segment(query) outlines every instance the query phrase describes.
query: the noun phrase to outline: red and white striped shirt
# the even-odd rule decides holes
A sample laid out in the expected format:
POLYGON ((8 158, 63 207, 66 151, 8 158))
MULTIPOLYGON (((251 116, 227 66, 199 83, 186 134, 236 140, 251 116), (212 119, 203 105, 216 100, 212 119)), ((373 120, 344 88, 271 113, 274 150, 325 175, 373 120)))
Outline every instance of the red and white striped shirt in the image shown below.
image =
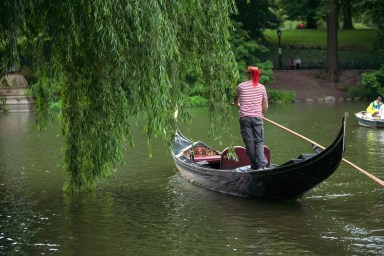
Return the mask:
POLYGON ((262 103, 263 99, 267 99, 267 95, 266 91, 265 86, 259 83, 256 87, 253 86, 252 81, 253 80, 249 80, 239 84, 237 88, 237 96, 239 97, 240 109, 240 117, 256 117, 263 118, 262 111, 262 103))

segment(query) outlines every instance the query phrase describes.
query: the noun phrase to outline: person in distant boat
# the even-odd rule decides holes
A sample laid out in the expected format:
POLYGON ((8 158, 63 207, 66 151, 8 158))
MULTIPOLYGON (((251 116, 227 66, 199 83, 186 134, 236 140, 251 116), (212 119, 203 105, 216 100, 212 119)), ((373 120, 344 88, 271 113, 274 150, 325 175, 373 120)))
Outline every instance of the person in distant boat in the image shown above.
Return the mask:
POLYGON ((382 99, 379 95, 376 100, 369 104, 369 105, 366 110, 366 112, 370 113, 373 116, 378 115, 380 110, 380 107, 384 104, 382 103, 382 99))
POLYGON ((267 160, 264 153, 264 139, 263 114, 268 110, 268 99, 265 86, 259 83, 260 71, 257 67, 250 66, 245 70, 248 80, 238 85, 236 94, 234 100, 234 105, 239 107, 241 135, 246 146, 246 150, 251 162, 251 169, 254 170, 267 168, 267 160))
POLYGON ((384 104, 382 104, 379 111, 379 115, 378 113, 380 119, 384 119, 384 104))

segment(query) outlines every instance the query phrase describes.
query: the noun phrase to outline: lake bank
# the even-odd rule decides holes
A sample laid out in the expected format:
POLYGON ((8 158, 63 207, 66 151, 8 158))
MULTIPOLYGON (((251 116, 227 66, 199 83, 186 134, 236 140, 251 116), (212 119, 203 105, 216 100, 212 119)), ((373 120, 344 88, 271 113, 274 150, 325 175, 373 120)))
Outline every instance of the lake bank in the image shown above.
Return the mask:
POLYGON ((321 77, 323 70, 274 70, 273 75, 275 82, 268 84, 267 87, 271 89, 287 90, 294 91, 296 95, 296 100, 302 100, 302 101, 311 99, 316 101, 321 98, 330 97, 334 97, 336 100, 348 98, 347 87, 361 86, 361 74, 365 71, 359 70, 343 70, 338 83, 334 83, 328 82, 321 77))

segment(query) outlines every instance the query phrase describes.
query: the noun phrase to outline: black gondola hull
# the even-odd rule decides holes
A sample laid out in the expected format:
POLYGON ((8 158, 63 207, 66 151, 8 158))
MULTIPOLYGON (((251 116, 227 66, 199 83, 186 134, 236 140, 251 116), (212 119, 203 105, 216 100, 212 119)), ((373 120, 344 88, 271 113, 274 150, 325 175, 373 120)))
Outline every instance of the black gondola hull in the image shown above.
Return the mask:
POLYGON ((206 167, 198 164, 189 159, 182 156, 180 148, 188 148, 188 145, 192 145, 191 142, 179 133, 175 138, 175 144, 180 144, 172 149, 172 154, 177 168, 182 176, 188 180, 205 188, 223 193, 235 195, 243 197, 251 197, 281 200, 293 200, 301 198, 304 194, 318 185, 333 174, 337 169, 343 157, 345 146, 345 118, 344 116, 338 136, 330 146, 318 154, 313 156, 308 159, 296 162, 294 161, 278 166, 264 170, 241 172, 234 170, 225 170, 206 167))

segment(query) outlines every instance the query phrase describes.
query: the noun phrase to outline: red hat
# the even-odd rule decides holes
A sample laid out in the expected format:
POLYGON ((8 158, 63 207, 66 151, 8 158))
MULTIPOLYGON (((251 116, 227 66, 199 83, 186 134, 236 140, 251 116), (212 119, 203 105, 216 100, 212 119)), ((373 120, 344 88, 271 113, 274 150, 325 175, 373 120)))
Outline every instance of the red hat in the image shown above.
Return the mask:
POLYGON ((259 71, 258 67, 248 66, 247 70, 244 71, 247 72, 252 72, 252 83, 255 88, 258 84, 259 79, 261 74, 260 69, 259 71))

